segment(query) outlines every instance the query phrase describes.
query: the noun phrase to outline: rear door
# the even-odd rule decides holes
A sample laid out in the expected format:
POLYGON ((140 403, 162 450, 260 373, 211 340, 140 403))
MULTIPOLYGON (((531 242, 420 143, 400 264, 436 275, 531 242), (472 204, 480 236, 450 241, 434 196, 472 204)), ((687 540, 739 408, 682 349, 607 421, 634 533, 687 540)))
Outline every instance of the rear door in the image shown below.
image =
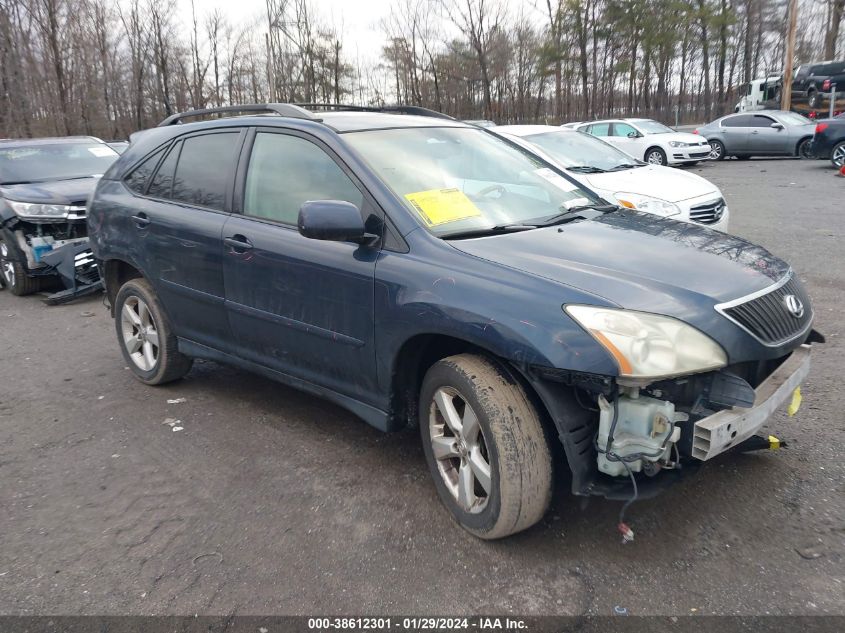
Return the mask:
POLYGON ((373 220, 380 226, 374 204, 351 173, 328 148, 306 134, 274 128, 252 132, 242 155, 237 197, 241 213, 230 216, 224 228, 224 272, 227 314, 242 357, 270 368, 360 399, 373 401, 376 390, 373 305, 375 264, 379 249, 348 242, 323 241, 305 238, 297 230, 298 209, 308 200, 343 200, 359 206, 371 231, 373 220))
MULTIPOLYGON (((245 132, 232 128, 216 131, 209 131, 181 137, 164 150, 153 176, 141 192, 142 197, 131 219, 139 245, 138 254, 144 261, 143 268, 161 299, 178 336, 223 350, 230 343, 230 331, 224 307, 224 295, 221 235, 230 208, 238 150, 245 132)), ((126 183, 131 187, 131 174, 126 183)))
POLYGON ((753 130, 753 115, 749 114, 738 114, 740 115, 730 116, 722 120, 721 124, 724 142, 728 154, 741 154, 750 151, 751 144, 750 135, 753 130))

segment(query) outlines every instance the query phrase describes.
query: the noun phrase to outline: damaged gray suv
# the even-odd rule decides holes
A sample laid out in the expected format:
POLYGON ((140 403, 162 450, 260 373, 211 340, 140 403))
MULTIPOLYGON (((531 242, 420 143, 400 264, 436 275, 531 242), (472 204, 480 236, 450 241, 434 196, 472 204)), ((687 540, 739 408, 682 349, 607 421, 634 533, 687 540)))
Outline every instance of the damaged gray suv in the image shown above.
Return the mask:
POLYGON ((553 491, 553 460, 570 470, 572 493, 624 499, 653 494, 706 460, 748 444, 776 409, 800 404, 799 386, 809 371, 810 343, 823 340, 813 329, 813 308, 804 286, 789 265, 758 246, 722 232, 613 206, 542 158, 485 130, 419 108, 315 110, 267 103, 174 115, 158 128, 140 133, 98 184, 87 218, 92 249, 103 273, 119 346, 127 364, 142 383, 157 385, 183 377, 196 357, 231 364, 332 400, 384 432, 417 426, 437 493, 457 523, 480 538, 500 538, 532 526, 546 513, 553 491), (189 115, 254 114, 187 123, 189 115))

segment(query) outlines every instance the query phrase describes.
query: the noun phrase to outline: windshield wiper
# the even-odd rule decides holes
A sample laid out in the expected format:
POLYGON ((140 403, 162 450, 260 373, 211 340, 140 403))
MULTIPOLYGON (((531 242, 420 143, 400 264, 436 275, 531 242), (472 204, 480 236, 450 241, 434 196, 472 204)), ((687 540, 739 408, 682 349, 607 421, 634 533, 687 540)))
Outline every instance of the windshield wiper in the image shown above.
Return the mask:
POLYGON ((575 165, 577 166, 568 167, 565 169, 578 173, 605 173, 607 170, 598 167, 587 165, 575 165))
POLYGON ((617 205, 609 204, 596 203, 594 204, 580 205, 572 207, 561 213, 552 216, 536 224, 537 228, 561 224, 577 217, 584 211, 589 210, 595 210, 603 213, 607 213, 615 211, 619 208, 617 205))
POLYGON ((474 229, 470 229, 449 234, 443 236, 443 239, 458 239, 487 236, 528 230, 538 228, 539 225, 533 224, 509 224, 497 225, 490 227, 474 229))
POLYGON ((607 171, 617 171, 631 169, 640 167, 644 166, 644 163, 630 164, 632 163, 625 163, 616 166, 607 171))

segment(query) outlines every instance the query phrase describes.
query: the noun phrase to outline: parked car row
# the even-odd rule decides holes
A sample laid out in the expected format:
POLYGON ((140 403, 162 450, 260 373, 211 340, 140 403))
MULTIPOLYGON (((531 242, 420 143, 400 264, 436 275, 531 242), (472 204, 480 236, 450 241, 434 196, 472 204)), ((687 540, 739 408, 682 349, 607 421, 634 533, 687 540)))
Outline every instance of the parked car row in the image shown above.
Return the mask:
MULTIPOLYGON (((259 104, 180 113, 139 134, 99 180, 86 211, 90 247, 103 280, 121 354, 137 379, 152 386, 183 378, 196 357, 231 364, 331 400, 384 432, 417 426, 437 494, 459 526, 484 539, 502 538, 540 521, 552 498, 555 463, 570 470, 573 494, 632 500, 653 495, 718 454, 760 446, 755 434, 775 410, 787 403, 794 414, 801 402, 800 385, 809 371, 811 343, 824 341, 813 328, 813 307, 796 271, 765 249, 711 227, 728 224, 720 191, 699 177, 641 161, 584 132, 544 126, 514 126, 485 129, 416 107, 369 108, 259 104), (713 222, 693 215, 698 198, 712 203, 713 222)), ((618 528, 625 539, 634 538, 622 511, 618 528)))

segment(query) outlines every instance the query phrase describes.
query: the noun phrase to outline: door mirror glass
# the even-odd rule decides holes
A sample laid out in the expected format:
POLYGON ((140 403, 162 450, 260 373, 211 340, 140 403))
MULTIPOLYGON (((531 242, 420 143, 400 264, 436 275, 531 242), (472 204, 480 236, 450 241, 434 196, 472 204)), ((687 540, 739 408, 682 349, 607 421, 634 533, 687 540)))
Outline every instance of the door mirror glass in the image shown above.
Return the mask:
POLYGON ((361 241, 365 236, 365 227, 360 210, 355 205, 348 202, 335 200, 306 201, 300 208, 298 218, 298 229, 300 234, 307 238, 334 241, 361 241))

